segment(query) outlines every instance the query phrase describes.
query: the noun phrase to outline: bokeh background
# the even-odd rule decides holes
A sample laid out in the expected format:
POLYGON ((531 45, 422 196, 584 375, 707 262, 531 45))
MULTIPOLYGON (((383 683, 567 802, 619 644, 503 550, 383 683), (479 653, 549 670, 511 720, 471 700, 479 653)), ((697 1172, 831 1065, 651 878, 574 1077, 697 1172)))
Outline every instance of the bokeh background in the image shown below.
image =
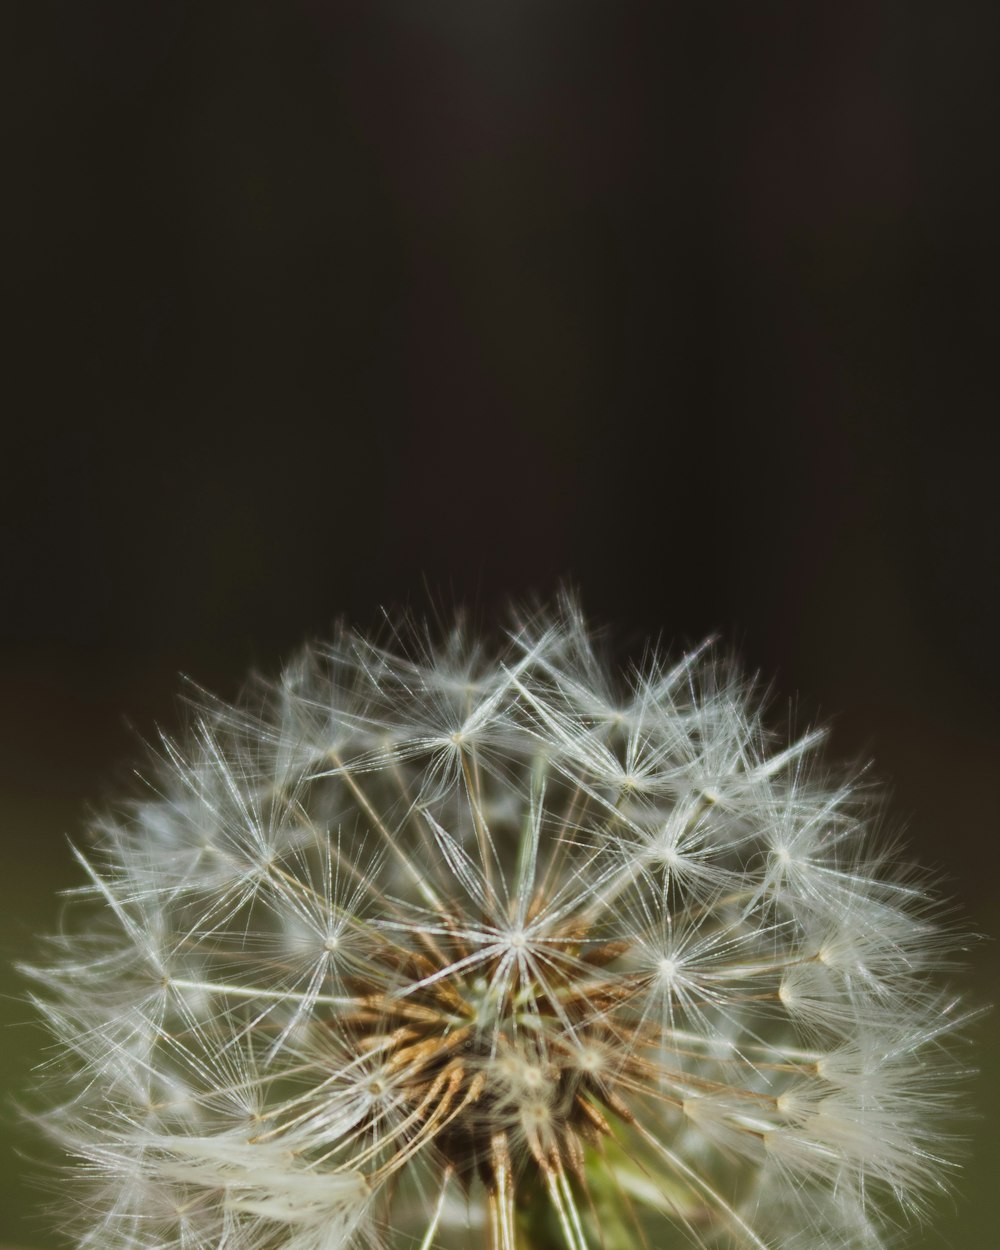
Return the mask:
MULTIPOLYGON (((5 11, 3 253, 7 308, 0 641, 0 782, 3 1104, 0 1241, 44 1250, 62 1244, 46 1222, 51 1197, 32 1185, 34 1145, 11 1110, 42 1047, 8 961, 31 956, 33 934, 57 923, 56 891, 78 882, 65 839, 85 839, 89 809, 128 785, 145 736, 180 725, 179 673, 232 697, 248 667, 273 671, 296 644, 344 616, 364 627, 388 609, 469 603, 489 621, 507 600, 573 583, 625 657, 651 632, 678 646, 716 631, 774 683, 775 719, 830 719, 834 755, 873 760, 891 790, 891 818, 978 931, 998 936, 997 450, 998 7, 994 4, 564 2, 255 0, 17 0, 5 11)), ((995 1247, 1000 1037, 996 1014, 979 1024, 972 1159, 933 1232, 911 1231, 907 1247, 995 1247)), ((966 988, 981 1001, 1000 998, 997 946, 973 945, 966 988)))

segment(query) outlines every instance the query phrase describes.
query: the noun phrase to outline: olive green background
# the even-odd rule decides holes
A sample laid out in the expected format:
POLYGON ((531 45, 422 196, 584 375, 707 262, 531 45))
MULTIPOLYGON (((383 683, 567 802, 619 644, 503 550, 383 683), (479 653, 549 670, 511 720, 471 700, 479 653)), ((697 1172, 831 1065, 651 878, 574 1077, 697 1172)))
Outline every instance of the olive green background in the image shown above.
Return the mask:
MULTIPOLYGON (((271 671, 305 637, 321 635, 338 615, 377 627, 381 606, 445 613, 462 601, 490 624, 507 596, 547 595, 566 578, 625 658, 651 634, 679 647, 714 632, 773 683, 774 722, 830 721, 835 758, 872 760, 889 793, 888 818, 974 931, 963 988, 976 1003, 998 1000, 998 767, 996 330, 1000 9, 989 4, 469 2, 15 0, 4 19, 5 189, 0 204, 9 326, 3 341, 7 428, 0 451, 0 803, 3 1080, 0 1245, 56 1248, 51 1193, 37 1188, 39 1146, 13 1110, 44 1050, 10 962, 32 956, 35 934, 58 925, 58 890, 77 882, 66 839, 86 840, 87 813, 127 789, 145 737, 181 725, 180 673, 230 697, 250 667, 271 671)), ((907 1231, 903 1245, 989 1250, 995 1245, 998 1016, 979 1022, 969 1051, 970 1159, 933 1232, 907 1231)))

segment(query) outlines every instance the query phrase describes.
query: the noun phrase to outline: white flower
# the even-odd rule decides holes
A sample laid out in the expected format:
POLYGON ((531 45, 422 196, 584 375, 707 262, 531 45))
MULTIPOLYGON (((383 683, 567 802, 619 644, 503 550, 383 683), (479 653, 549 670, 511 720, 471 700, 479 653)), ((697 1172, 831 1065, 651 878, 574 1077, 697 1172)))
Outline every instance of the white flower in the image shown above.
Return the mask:
POLYGON ((920 887, 891 871, 862 794, 816 765, 817 731, 786 744, 765 730, 754 688, 704 648, 673 664, 654 654, 623 678, 600 658, 575 605, 520 621, 497 655, 457 627, 440 645, 416 636, 397 653, 344 630, 330 647, 306 650, 274 685, 256 684, 235 708, 202 697, 186 742, 164 741, 144 796, 97 831, 79 909, 36 976, 41 1009, 62 1045, 43 1122, 80 1165, 79 1245, 102 1250, 418 1250, 486 1244, 493 1250, 681 1245, 767 1250, 879 1247, 892 1224, 946 1184, 952 1068, 946 1045, 963 1016, 935 979, 951 942, 920 887))

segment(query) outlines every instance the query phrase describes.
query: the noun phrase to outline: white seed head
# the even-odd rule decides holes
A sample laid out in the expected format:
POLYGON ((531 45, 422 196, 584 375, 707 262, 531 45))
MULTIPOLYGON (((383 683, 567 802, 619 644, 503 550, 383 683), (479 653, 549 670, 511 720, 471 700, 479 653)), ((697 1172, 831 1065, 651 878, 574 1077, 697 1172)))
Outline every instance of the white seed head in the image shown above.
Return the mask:
POLYGON ((235 707, 202 697, 185 740, 164 739, 141 798, 96 831, 74 915, 37 969, 40 1008, 63 1050, 48 1072, 49 1108, 39 1118, 79 1165, 78 1245, 96 1250, 459 1250, 475 1242, 495 1250, 682 1245, 758 1250, 873 1250, 896 1220, 946 1183, 952 1069, 947 1045, 964 1016, 935 980, 950 943, 922 889, 888 870, 862 795, 816 766, 817 731, 787 744, 768 733, 754 688, 704 647, 672 664, 656 655, 623 677, 601 658, 575 604, 517 621, 497 651, 457 627, 440 643, 421 633, 392 650, 345 630, 327 647, 305 650, 273 685, 258 682, 235 707))

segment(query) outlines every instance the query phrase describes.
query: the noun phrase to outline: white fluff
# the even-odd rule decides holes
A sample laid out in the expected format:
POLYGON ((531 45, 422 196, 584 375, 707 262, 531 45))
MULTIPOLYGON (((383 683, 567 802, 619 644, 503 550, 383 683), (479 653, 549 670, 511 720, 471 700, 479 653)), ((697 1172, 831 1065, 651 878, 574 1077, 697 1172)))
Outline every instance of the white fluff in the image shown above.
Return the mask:
POLYGON ((947 1048, 964 1015, 937 983, 952 940, 917 883, 888 873, 865 794, 818 766, 819 731, 785 742, 766 730, 755 689, 705 646, 676 662, 654 654, 624 677, 603 660, 574 602, 517 620, 496 653, 458 626, 441 642, 415 632, 397 649, 343 631, 328 647, 306 649, 274 685, 256 683, 233 708, 203 695, 184 741, 164 740, 144 793, 121 819, 103 821, 72 919, 34 975, 45 1020, 62 1045, 62 1060, 49 1066, 50 1109, 39 1118, 77 1161, 79 1245, 107 1250, 424 1250, 484 1243, 497 1250, 563 1241, 568 1250, 635 1245, 637 1220, 654 1247, 681 1242, 755 1250, 873 1250, 892 1221, 946 1183, 953 1065, 947 1048))

